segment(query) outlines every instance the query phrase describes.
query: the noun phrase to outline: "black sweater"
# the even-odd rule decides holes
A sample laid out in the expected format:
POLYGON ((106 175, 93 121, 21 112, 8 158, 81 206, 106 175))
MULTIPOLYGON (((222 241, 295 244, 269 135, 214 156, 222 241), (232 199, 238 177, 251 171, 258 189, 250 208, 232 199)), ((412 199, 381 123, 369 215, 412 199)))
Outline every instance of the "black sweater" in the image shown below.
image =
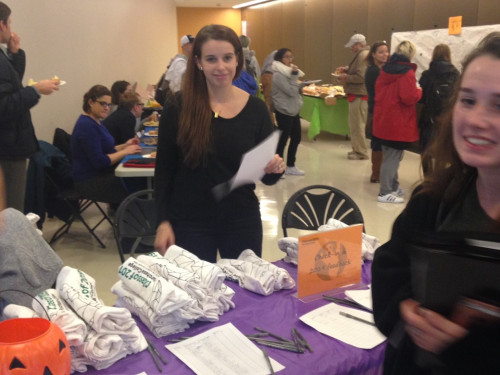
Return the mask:
MULTIPOLYGON (((394 340, 400 318, 399 303, 408 298, 415 298, 412 292, 411 284, 410 261, 407 244, 425 233, 437 231, 442 224, 450 221, 451 212, 456 212, 457 205, 462 203, 462 199, 457 199, 453 207, 427 195, 421 194, 412 197, 405 209, 395 221, 390 240, 376 251, 372 268, 372 286, 373 306, 375 322, 380 331, 389 338, 384 365, 384 374, 431 374, 416 366, 414 356, 417 347, 402 330, 401 340, 394 340)), ((445 350, 438 358, 446 367, 435 374, 488 374, 497 373, 500 369, 500 360, 498 354, 500 350, 499 328, 495 328, 486 332, 471 332, 464 339, 445 350)), ((454 218, 453 226, 459 229, 464 217, 470 217, 481 226, 489 219, 479 205, 473 179, 468 185, 466 192, 469 196, 468 205, 464 206, 454 218), (470 202, 478 206, 471 210, 470 202)))
MULTIPOLYGON (((270 135, 274 130, 267 107, 263 101, 250 95, 248 102, 241 112, 232 119, 213 118, 211 123, 212 133, 211 150, 202 166, 192 169, 183 162, 184 156, 176 142, 179 116, 178 110, 173 106, 167 108, 160 119, 158 149, 155 173, 155 192, 158 205, 159 221, 187 220, 193 222, 205 222, 213 219, 218 215, 222 214, 231 219, 259 211, 259 202, 254 192, 255 184, 247 184, 234 190, 218 203, 213 195, 212 188, 231 179, 237 172, 243 155, 270 135)), ((270 174, 263 177, 262 182, 268 185, 276 183, 281 175, 270 174)))

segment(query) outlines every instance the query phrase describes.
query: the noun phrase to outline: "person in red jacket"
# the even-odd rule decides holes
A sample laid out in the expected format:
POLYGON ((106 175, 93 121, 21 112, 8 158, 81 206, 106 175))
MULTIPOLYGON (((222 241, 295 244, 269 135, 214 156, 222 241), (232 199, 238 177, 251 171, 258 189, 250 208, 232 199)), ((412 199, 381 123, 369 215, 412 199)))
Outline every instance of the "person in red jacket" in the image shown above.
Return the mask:
POLYGON ((418 141, 419 133, 417 125, 416 106, 422 95, 422 91, 417 85, 415 74, 417 66, 410 62, 416 51, 416 46, 406 39, 397 46, 395 52, 390 58, 389 62, 384 65, 376 82, 375 91, 375 102, 373 124, 373 136, 380 140, 384 156, 380 173, 380 189, 378 201, 384 203, 404 203, 404 191, 400 188, 398 178, 398 169, 405 149, 409 148, 411 143, 418 141))

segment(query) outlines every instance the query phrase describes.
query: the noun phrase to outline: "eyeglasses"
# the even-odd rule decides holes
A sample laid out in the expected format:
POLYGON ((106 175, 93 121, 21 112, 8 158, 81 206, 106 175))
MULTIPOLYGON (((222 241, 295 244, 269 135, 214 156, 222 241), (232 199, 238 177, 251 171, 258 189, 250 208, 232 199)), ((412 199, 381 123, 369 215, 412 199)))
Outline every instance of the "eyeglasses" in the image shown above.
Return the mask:
POLYGON ((284 55, 283 58, 295 59, 294 58, 294 56, 292 55, 284 55))
POLYGON ((95 101, 98 103, 103 107, 105 108, 108 107, 106 108, 111 108, 112 104, 113 103, 109 103, 104 101, 95 101))

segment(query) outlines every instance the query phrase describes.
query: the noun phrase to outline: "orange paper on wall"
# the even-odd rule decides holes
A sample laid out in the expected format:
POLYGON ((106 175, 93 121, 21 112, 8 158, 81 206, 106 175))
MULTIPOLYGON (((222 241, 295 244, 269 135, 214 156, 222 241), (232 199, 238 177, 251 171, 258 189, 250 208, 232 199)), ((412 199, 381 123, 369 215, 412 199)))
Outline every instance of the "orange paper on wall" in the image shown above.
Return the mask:
POLYGON ((449 17, 449 35, 457 35, 461 34, 462 22, 462 16, 456 16, 454 17, 449 17))
POLYGON ((361 262, 362 228, 362 224, 350 226, 345 228, 303 236, 299 238, 298 273, 298 298, 304 297, 338 288, 347 285, 359 283, 361 280, 361 262))

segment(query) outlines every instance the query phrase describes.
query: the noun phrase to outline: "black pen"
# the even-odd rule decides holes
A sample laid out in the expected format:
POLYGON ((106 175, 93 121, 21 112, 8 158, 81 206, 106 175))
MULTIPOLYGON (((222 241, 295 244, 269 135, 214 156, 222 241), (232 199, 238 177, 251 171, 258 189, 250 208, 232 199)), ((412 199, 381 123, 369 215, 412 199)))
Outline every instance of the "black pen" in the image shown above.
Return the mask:
POLYGON ((309 344, 296 328, 293 329, 293 330, 298 337, 304 347, 308 349, 311 353, 313 352, 312 348, 309 344))
POLYGON ((284 342, 293 343, 293 341, 280 336, 265 330, 258 327, 254 327, 254 329, 258 331, 266 334, 279 340, 284 342))
POLYGON ((166 359, 165 359, 154 345, 147 337, 146 340, 148 344, 154 352, 162 362, 162 363, 166 365, 167 363, 166 359))
POLYGON ((358 317, 344 312, 342 311, 340 311, 339 314, 346 317, 360 322, 374 326, 376 325, 372 322, 358 317))
POLYGON ((342 304, 349 306, 355 307, 362 310, 372 313, 373 311, 370 309, 354 301, 349 300, 347 299, 332 297, 327 295, 323 295, 323 298, 326 300, 337 303, 342 304))
POLYGON ((162 372, 162 367, 157 358, 151 346, 149 345, 147 346, 148 350, 159 372, 162 372))
POLYGON ((261 349, 263 353, 267 363, 272 375, 276 374, 275 373, 273 368, 269 357, 268 354, 265 349, 261 349))

